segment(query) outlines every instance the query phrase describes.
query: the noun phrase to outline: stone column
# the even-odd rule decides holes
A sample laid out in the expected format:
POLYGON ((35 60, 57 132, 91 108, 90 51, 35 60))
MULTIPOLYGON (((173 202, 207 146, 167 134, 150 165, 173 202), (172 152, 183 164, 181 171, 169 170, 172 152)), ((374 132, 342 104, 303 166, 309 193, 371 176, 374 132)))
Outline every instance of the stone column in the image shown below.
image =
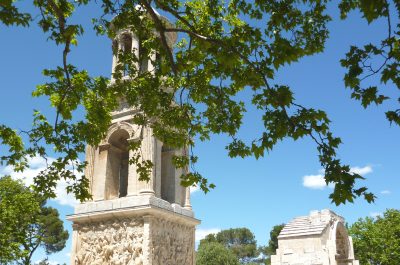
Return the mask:
POLYGON ((110 147, 110 144, 106 143, 105 144, 99 145, 99 153, 96 167, 94 169, 94 179, 96 180, 92 188, 92 193, 93 199, 94 201, 103 200, 105 199, 105 187, 106 177, 108 158, 108 151, 110 147))
POLYGON ((148 71, 151 73, 155 71, 156 59, 156 52, 154 51, 153 50, 151 54, 150 52, 150 56, 148 64, 148 71))
POLYGON ((120 42, 119 38, 115 38, 117 39, 113 41, 113 45, 112 50, 113 48, 112 66, 112 74, 116 73, 115 72, 115 68, 118 62, 118 54, 120 47, 120 42))
MULTIPOLYGON (((136 164, 133 163, 128 165, 128 187, 127 196, 131 196, 136 195, 139 193, 141 187, 138 179, 137 169, 136 164)), ((129 160, 133 157, 134 153, 134 151, 130 150, 129 151, 129 160)), ((137 138, 132 138, 127 140, 129 141, 127 142, 134 142, 140 140, 137 138)))
POLYGON ((139 72, 140 63, 139 59, 140 45, 138 37, 136 35, 132 35, 132 51, 136 58, 137 58, 138 62, 135 63, 136 68, 139 72))
MULTIPOLYGON (((149 160, 153 163, 153 167, 149 175, 149 181, 140 181, 140 187, 141 185, 140 194, 147 194, 154 195, 155 193, 154 189, 155 167, 154 155, 154 150, 156 143, 157 140, 155 138, 152 134, 152 132, 151 128, 145 128, 144 131, 144 135, 141 148, 142 148, 142 159, 145 160, 149 160)), ((139 179, 139 176, 136 177, 139 179)))
POLYGON ((155 192, 153 188, 153 179, 151 175, 150 176, 149 175, 150 179, 149 181, 141 181, 141 185, 140 194, 146 195, 155 195, 155 192))
POLYGON ((85 160, 87 163, 84 173, 85 177, 89 180, 89 190, 92 195, 93 193, 94 171, 94 167, 96 155, 96 151, 97 151, 95 147, 88 145, 87 145, 85 150, 86 156, 85 160))
MULTIPOLYGON (((171 167, 173 168, 174 174, 175 188, 175 192, 174 201, 181 206, 184 206, 186 201, 186 188, 181 185, 181 177, 184 172, 184 168, 176 168, 174 164, 172 162, 172 157, 171 160, 171 167)), ((171 155, 176 156, 180 156, 184 155, 184 151, 182 149, 178 150, 174 150, 176 151, 171 155)))
POLYGON ((161 157, 162 147, 163 143, 157 139, 156 139, 155 143, 156 145, 154 149, 154 160, 155 166, 154 164, 155 172, 154 174, 155 178, 154 185, 155 189, 155 193, 157 197, 161 198, 161 182, 162 184, 161 175, 161 163, 162 155, 161 157))
POLYGON ((190 201, 190 187, 186 187, 185 190, 186 193, 184 206, 185 209, 192 210, 191 202, 190 201))
MULTIPOLYGON (((189 209, 187 210, 192 210, 191 201, 190 202, 191 192, 191 187, 186 187, 185 192, 185 197, 184 208, 189 209)), ((187 145, 183 150, 183 154, 189 157, 189 153, 187 145)), ((188 174, 189 172, 189 165, 184 168, 184 174, 188 174)))

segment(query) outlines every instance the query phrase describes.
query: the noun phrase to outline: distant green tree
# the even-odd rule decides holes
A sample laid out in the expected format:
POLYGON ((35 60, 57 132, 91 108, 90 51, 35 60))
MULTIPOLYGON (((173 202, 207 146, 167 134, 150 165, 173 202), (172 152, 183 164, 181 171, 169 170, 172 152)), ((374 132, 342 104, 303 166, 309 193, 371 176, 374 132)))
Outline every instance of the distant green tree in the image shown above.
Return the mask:
POLYGON ((50 265, 50 261, 49 263, 48 258, 47 258, 43 260, 38 263, 37 265, 50 265))
POLYGON ((17 181, 8 176, 0 177, 0 264, 5 264, 11 261, 25 257, 28 253, 21 246, 26 243, 27 233, 31 224, 37 221, 37 217, 40 211, 40 205, 35 196, 29 189, 25 187, 21 181, 17 181))
POLYGON ((0 178, 0 264, 6 264, 10 262, 27 265, 31 264, 31 259, 33 254, 39 247, 43 247, 46 253, 49 254, 60 251, 64 248, 69 235, 68 231, 64 230, 63 223, 59 216, 58 211, 51 207, 46 207, 43 199, 24 185, 21 181, 13 180, 10 176, 0 178))
POLYGON ((57 209, 50 207, 45 207, 43 202, 42 204, 40 212, 35 222, 29 225, 28 230, 26 230, 26 240, 23 245, 23 249, 29 254, 23 257, 20 263, 25 265, 29 265, 31 261, 31 257, 38 247, 43 247, 46 254, 49 254, 61 251, 64 247, 69 236, 68 230, 64 230, 63 223, 59 216, 57 209))
POLYGON ((367 265, 398 265, 400 260, 400 210, 389 209, 385 211, 382 217, 373 218, 367 217, 359 220, 350 226, 349 233, 352 237, 355 251, 355 257, 360 260, 360 264, 367 265))
POLYGON ((47 258, 43 260, 36 264, 39 265, 50 265, 50 264, 47 258))
MULTIPOLYGON (((48 258, 45 258, 45 259, 34 265, 51 265, 53 264, 49 262, 48 258)), ((66 263, 61 264, 63 265, 66 265, 66 263)), ((60 265, 60 264, 56 264, 59 265, 60 265)))
POLYGON ((238 265, 240 264, 235 254, 229 249, 220 243, 216 242, 211 242, 203 241, 200 245, 196 257, 196 264, 199 265, 238 265))
POLYGON ((242 263, 248 263, 252 259, 256 258, 258 255, 257 244, 253 233, 247 228, 231 228, 233 229, 223 230, 216 234, 212 234, 205 236, 207 237, 200 242, 217 242, 223 245, 227 248, 231 250, 242 263))
POLYGON ((270 239, 267 246, 263 247, 260 248, 260 251, 266 256, 265 263, 265 264, 269 264, 271 263, 270 258, 270 256, 276 254, 276 250, 278 247, 278 238, 279 234, 285 225, 286 224, 278 224, 280 225, 275 225, 270 232, 270 239))

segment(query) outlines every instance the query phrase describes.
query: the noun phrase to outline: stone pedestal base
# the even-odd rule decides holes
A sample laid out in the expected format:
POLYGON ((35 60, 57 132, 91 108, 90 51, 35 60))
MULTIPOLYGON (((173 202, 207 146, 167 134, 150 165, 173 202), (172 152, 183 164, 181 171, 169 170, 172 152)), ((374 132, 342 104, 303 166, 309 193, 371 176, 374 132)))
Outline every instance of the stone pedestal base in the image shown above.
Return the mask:
POLYGON ((71 264, 78 265, 194 265, 195 227, 200 222, 193 218, 193 212, 176 205, 172 206, 164 201, 153 196, 139 197, 127 197, 127 203, 122 208, 119 199, 119 207, 112 207, 113 201, 92 202, 83 204, 76 208, 76 214, 68 216, 68 220, 73 221, 73 247, 71 255, 71 264))

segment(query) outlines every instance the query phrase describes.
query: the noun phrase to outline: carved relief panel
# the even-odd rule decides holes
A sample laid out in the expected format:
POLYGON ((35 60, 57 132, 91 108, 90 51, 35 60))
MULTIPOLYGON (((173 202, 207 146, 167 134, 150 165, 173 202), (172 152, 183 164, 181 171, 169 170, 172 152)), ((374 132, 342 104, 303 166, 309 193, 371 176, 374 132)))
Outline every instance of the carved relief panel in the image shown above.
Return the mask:
POLYGON ((194 227, 172 222, 163 219, 153 218, 151 226, 150 248, 152 251, 152 265, 194 265, 194 227))
POLYGON ((76 229, 78 234, 77 247, 75 258, 75 265, 143 265, 143 218, 127 218, 125 219, 113 220, 83 224, 77 225, 76 229))

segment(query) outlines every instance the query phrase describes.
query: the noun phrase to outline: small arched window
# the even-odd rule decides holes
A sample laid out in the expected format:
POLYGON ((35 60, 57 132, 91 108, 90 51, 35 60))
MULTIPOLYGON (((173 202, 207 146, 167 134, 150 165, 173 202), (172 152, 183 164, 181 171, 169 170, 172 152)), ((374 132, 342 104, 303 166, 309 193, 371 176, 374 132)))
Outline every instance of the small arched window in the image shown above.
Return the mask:
POLYGON ((121 47, 122 51, 126 53, 130 53, 132 50, 132 36, 129 34, 123 34, 121 38, 122 43, 121 47))
MULTIPOLYGON (((126 54, 131 53, 132 51, 132 36, 129 34, 123 34, 121 38, 121 48, 123 53, 126 54)), ((125 76, 129 75, 129 73, 128 64, 124 64, 124 70, 123 75, 125 76)))
POLYGON ((144 48, 143 42, 142 39, 139 43, 139 71, 142 73, 148 71, 149 67, 149 64, 148 51, 145 46, 144 48))

